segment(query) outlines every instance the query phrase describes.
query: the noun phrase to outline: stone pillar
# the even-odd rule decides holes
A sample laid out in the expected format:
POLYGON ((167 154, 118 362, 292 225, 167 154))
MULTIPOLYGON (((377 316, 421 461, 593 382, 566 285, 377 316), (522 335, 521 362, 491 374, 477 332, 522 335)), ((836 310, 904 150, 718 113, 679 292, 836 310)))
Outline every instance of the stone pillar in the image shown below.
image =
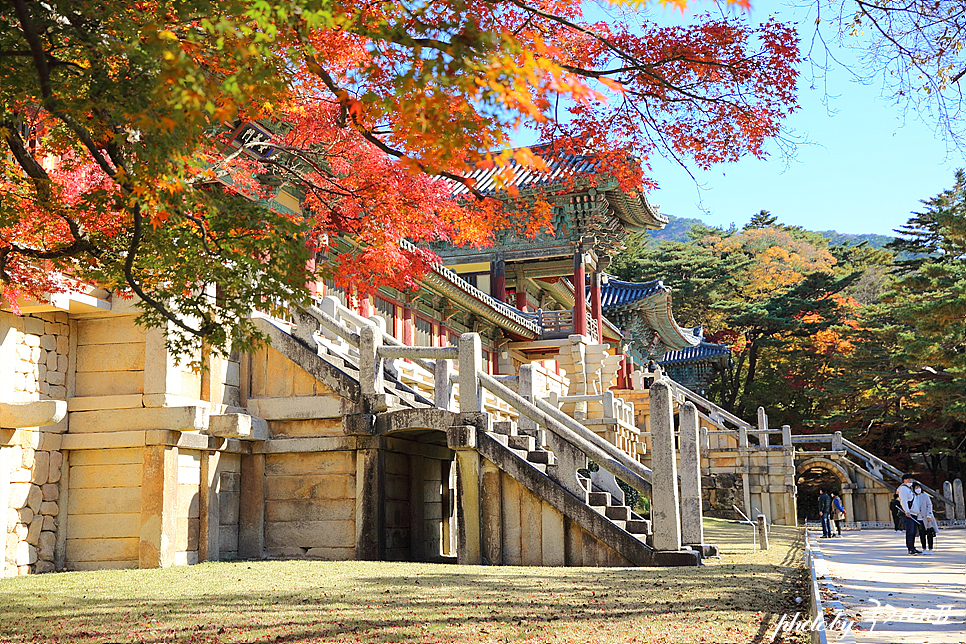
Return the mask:
POLYGON ((139 568, 169 567, 175 563, 177 524, 176 510, 177 502, 178 448, 164 445, 147 445, 143 451, 143 457, 141 491, 141 512, 139 538, 139 568))
MULTIPOLYGON (((532 403, 536 394, 533 373, 533 364, 526 364, 519 367, 518 376, 518 394, 527 400, 532 403)), ((536 422, 522 415, 518 419, 518 427, 521 434, 532 435, 536 435, 536 430, 539 428, 536 422)))
POLYGON ((265 454, 242 454, 240 458, 240 486, 238 552, 239 558, 261 558, 264 550, 264 518, 266 493, 265 472, 265 454))
POLYGON ((458 348, 459 364, 459 411, 463 413, 483 411, 482 392, 477 373, 482 370, 482 352, 480 336, 475 333, 465 333, 460 336, 458 348))
POLYGON ((765 516, 760 513, 757 517, 757 523, 756 527, 760 546, 762 550, 768 550, 769 548, 768 533, 765 516))
POLYGON ((686 401, 679 410, 680 426, 681 498, 681 514, 682 520, 681 537, 684 545, 703 544, 702 503, 700 456, 698 438, 698 413, 694 404, 686 401))
POLYGON ((220 505, 219 501, 220 483, 220 451, 202 451, 201 462, 201 486, 199 492, 199 514, 200 520, 198 562, 209 561, 216 561, 220 559, 220 537, 219 533, 220 519, 220 505))
POLYGON ((844 451, 843 437, 841 431, 837 431, 833 433, 833 434, 831 447, 832 451, 844 451))
POLYGON ((852 522, 856 521, 854 513, 853 499, 851 490, 843 487, 842 494, 843 501, 845 508, 847 522, 852 522))
POLYGON ((385 559, 385 482, 384 451, 379 449, 359 449, 356 453, 356 559, 376 561, 385 559))
POLYGON ((417 455, 409 455, 410 488, 409 493, 409 499, 410 515, 409 519, 410 533, 410 555, 413 561, 423 561, 428 557, 436 556, 436 552, 427 552, 425 500, 426 492, 426 476, 431 470, 431 459, 417 455))
POLYGON ((665 382, 659 381, 650 386, 650 414, 652 455, 652 487, 651 512, 654 549, 661 551, 679 551, 681 547, 681 532, 674 433, 672 394, 670 387, 665 382))
POLYGON ((435 362, 434 379, 434 403, 435 407, 449 411, 455 411, 455 405, 454 390, 451 375, 453 373, 452 362, 447 359, 437 359, 435 362))
POLYGON ((582 246, 578 244, 574 254, 574 265, 573 284, 575 291, 575 301, 573 313, 574 327, 574 335, 587 336, 586 285, 586 277, 584 261, 584 254, 582 246))
POLYGON ((360 328, 359 365, 359 379, 362 396, 384 393, 382 359, 378 356, 378 351, 382 344, 382 336, 375 327, 367 325, 360 328))
POLYGON ((503 530, 502 497, 502 484, 500 470, 491 462, 483 459, 482 482, 482 550, 484 562, 491 565, 503 565, 504 561, 502 544, 503 530))
POLYGON ((962 480, 958 478, 953 481, 953 497, 955 505, 955 520, 962 520, 966 519, 966 505, 964 505, 964 494, 962 480))
POLYGON ((598 332, 597 343, 603 343, 603 323, 601 298, 602 272, 596 269, 592 274, 590 298, 591 296, 591 313, 597 325, 598 332))
POLYGON ((491 269, 493 278, 491 295, 501 302, 506 302, 506 282, 505 261, 502 254, 498 252, 491 264, 491 269))
POLYGON ((475 449, 456 449, 456 459, 458 472, 457 483, 457 517, 458 521, 457 552, 457 560, 460 565, 477 565, 482 563, 481 523, 481 496, 480 491, 481 457, 475 449))
POLYGON ((786 450, 792 449, 793 445, 791 437, 791 429, 789 425, 782 425, 782 443, 786 450))
POLYGON ((952 483, 949 481, 945 481, 942 488, 944 497, 951 500, 945 502, 946 518, 948 520, 953 520, 955 517, 955 504, 953 500, 954 497, 953 492, 952 483))
MULTIPOLYGON (((758 422, 760 431, 768 431, 769 428, 767 415, 763 407, 758 407, 758 422)), ((766 433, 758 433, 759 441, 759 447, 765 447, 769 446, 769 435, 766 433)))

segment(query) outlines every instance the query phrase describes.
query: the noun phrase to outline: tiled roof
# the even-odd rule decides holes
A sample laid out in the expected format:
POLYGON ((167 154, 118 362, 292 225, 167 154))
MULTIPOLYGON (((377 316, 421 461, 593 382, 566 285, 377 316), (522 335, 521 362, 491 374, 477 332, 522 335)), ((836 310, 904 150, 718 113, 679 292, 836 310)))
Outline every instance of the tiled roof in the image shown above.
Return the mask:
POLYGON ((716 359, 720 359, 731 354, 731 350, 726 346, 702 341, 699 345, 692 347, 688 347, 678 350, 672 351, 668 351, 659 363, 663 366, 678 365, 686 363, 702 361, 712 361, 716 359))
MULTIPOLYGON (((599 160, 592 154, 556 151, 545 145, 530 147, 531 152, 545 161, 547 169, 542 171, 520 165, 515 159, 510 159, 507 166, 512 169, 512 175, 506 176, 506 166, 495 166, 473 170, 465 176, 475 181, 474 188, 484 194, 494 194, 512 186, 522 192, 542 189, 584 176, 596 175, 601 172, 599 160), (503 184, 498 186, 497 175, 501 176, 503 184)), ((644 195, 632 196, 616 188, 616 181, 612 180, 608 184, 597 187, 606 197, 614 212, 624 225, 631 229, 663 229, 670 219, 659 212, 659 206, 651 205, 644 195)), ((465 185, 453 182, 453 195, 466 195, 469 191, 465 185)))
POLYGON ((642 283, 624 282, 608 276, 607 283, 601 285, 601 304, 603 311, 639 301, 655 294, 663 290, 670 291, 669 287, 665 287, 660 279, 642 283))

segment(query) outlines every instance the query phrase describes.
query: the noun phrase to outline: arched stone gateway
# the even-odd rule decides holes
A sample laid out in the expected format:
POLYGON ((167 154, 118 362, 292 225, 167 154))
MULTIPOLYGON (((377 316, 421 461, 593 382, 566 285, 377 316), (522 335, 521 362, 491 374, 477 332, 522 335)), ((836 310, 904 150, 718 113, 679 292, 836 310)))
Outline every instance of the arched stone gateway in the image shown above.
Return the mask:
POLYGON ((866 471, 851 461, 836 454, 832 454, 827 457, 823 456, 806 455, 796 458, 796 480, 799 514, 800 519, 818 519, 817 502, 818 488, 823 487, 841 494, 846 510, 847 522, 892 522, 888 506, 894 491, 877 481, 866 471))

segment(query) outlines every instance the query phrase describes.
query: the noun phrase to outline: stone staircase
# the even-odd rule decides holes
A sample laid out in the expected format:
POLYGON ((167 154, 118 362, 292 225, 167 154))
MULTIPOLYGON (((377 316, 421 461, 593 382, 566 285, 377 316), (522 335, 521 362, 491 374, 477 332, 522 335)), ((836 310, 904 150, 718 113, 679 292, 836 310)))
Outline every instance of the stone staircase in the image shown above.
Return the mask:
MULTIPOLYGON (((522 429, 513 421, 495 422, 487 412, 479 412, 486 420, 478 422, 478 435, 472 446, 486 460, 507 474, 537 498, 555 508, 570 522, 613 551, 611 559, 619 565, 698 565, 700 553, 687 549, 677 552, 657 552, 651 546, 651 523, 626 505, 613 480, 609 490, 575 471, 587 467, 587 458, 582 454, 564 454, 564 462, 560 461, 560 449, 571 452, 543 428, 522 429)), ((266 320, 261 324, 273 337, 272 347, 312 374, 320 369, 337 374, 354 392, 359 391, 360 357, 349 345, 330 342, 314 333, 312 345, 279 321, 266 320)), ((419 411, 427 412, 432 424, 445 425, 433 428, 442 431, 458 428, 460 414, 434 408, 433 402, 398 380, 391 360, 386 360, 383 368, 386 409, 362 411, 375 414, 364 425, 374 429, 364 431, 378 435, 380 425, 400 432, 399 423, 419 411)))

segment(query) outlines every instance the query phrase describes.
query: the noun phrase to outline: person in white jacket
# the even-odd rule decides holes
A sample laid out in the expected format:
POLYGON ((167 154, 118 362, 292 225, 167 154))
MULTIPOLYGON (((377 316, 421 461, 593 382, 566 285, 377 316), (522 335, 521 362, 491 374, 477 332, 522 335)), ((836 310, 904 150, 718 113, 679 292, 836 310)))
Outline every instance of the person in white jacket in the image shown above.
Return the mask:
POLYGON ((920 485, 916 484, 913 489, 916 496, 913 501, 912 508, 919 524, 918 531, 920 541, 924 555, 929 555, 933 554, 933 550, 934 538, 938 529, 938 524, 935 518, 933 508, 932 501, 929 495, 924 493, 920 485))

